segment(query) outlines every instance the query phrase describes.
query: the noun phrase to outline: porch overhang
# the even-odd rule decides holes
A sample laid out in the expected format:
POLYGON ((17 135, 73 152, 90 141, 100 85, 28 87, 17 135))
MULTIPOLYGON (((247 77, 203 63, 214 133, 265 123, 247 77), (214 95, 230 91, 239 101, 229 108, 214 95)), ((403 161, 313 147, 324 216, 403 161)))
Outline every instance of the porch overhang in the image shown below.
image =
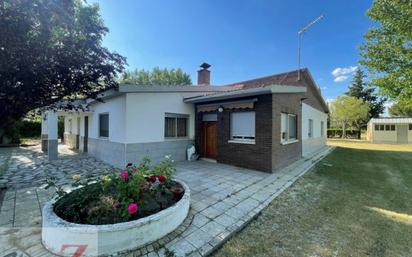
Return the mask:
POLYGON ((183 102, 190 103, 200 103, 204 102, 224 100, 229 99, 233 99, 243 97, 262 95, 266 94, 283 93, 302 93, 306 92, 306 87, 298 86, 273 85, 272 85, 270 86, 256 88, 236 90, 227 92, 211 94, 202 96, 190 97, 184 98, 183 102))
POLYGON ((254 107, 255 102, 259 101, 258 100, 257 98, 253 98, 251 99, 242 100, 234 101, 227 101, 210 104, 202 104, 197 106, 196 111, 199 112, 209 112, 216 111, 221 107, 225 109, 253 109, 254 107))

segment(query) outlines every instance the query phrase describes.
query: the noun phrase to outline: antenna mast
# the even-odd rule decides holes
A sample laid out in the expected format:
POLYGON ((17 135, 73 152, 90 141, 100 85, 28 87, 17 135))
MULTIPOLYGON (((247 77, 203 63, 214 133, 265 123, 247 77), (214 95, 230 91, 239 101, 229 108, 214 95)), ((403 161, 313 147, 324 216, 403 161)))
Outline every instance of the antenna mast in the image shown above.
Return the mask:
POLYGON ((321 20, 324 16, 322 15, 320 16, 305 26, 300 30, 298 32, 298 80, 302 79, 301 78, 301 70, 300 72, 301 66, 301 37, 305 31, 309 29, 312 26, 321 20))

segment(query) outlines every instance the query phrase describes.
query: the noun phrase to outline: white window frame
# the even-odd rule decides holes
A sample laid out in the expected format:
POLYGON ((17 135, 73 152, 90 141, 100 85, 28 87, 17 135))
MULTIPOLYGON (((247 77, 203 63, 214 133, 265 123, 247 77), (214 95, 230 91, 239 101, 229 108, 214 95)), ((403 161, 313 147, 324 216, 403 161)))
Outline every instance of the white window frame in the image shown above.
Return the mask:
POLYGON ((189 136, 189 129, 190 115, 186 114, 169 113, 165 113, 164 120, 164 138, 169 140, 172 139, 187 139, 189 136), (171 118, 175 119, 175 135, 173 136, 166 136, 166 118, 171 118), (186 135, 182 136, 178 136, 178 124, 177 120, 178 118, 182 118, 186 119, 186 135))
POLYGON ((281 141, 281 144, 289 144, 298 142, 298 119, 297 115, 283 112, 281 114, 281 133, 280 137, 281 141), (289 138, 290 131, 289 128, 290 120, 289 122, 290 117, 295 117, 295 131, 296 137, 294 138, 289 138), (286 118, 285 122, 282 117, 286 117, 286 118), (284 131, 283 129, 284 127, 284 131))
POLYGON ((308 138, 313 138, 314 136, 314 131, 313 127, 314 127, 313 119, 308 119, 308 138))
POLYGON ((324 130, 325 132, 324 127, 324 121, 321 121, 320 123, 321 129, 320 134, 321 132, 321 137, 324 137, 324 130))
POLYGON ((251 144, 255 144, 256 134, 256 112, 254 111, 247 111, 243 112, 234 112, 230 113, 230 140, 227 142, 232 143, 236 143, 251 144), (253 113, 253 122, 248 123, 254 126, 253 131, 254 129, 254 135, 233 135, 233 128, 234 124, 233 123, 233 115, 237 114, 235 113, 253 113))

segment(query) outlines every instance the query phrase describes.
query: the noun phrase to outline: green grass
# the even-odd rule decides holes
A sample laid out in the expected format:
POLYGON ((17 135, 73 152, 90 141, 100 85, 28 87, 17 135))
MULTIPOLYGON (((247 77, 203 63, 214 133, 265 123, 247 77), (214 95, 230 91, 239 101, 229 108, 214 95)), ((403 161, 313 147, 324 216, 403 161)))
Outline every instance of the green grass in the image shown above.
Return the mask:
POLYGON ((383 256, 391 257, 404 256, 412 256, 412 153, 396 151, 391 145, 390 151, 379 151, 345 148, 338 148, 318 164, 313 171, 307 174, 271 203, 269 207, 253 222, 215 253, 214 257, 227 256, 290 256, 294 257, 309 256, 383 256))

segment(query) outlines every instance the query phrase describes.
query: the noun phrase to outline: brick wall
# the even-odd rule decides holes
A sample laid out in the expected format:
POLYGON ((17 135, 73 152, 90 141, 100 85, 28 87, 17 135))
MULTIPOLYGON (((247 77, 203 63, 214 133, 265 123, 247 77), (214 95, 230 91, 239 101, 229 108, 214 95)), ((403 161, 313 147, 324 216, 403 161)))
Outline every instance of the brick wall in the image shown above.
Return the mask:
MULTIPOLYGON (((258 100, 255 104, 255 132, 255 144, 251 144, 229 143, 230 137, 230 113, 234 111, 250 111, 250 109, 244 110, 225 110, 221 113, 218 113, 217 130, 217 162, 247 168, 269 172, 272 171, 271 155, 272 147, 272 121, 272 95, 263 95, 256 97, 258 100)), ((202 114, 198 112, 196 119, 196 141, 197 149, 200 149, 200 134, 201 136, 200 126, 202 118, 202 114)))
POLYGON ((272 168, 274 171, 284 167, 301 158, 302 154, 301 129, 301 98, 305 97, 304 94, 298 93, 300 94, 273 94, 272 101, 272 109, 273 125, 272 129, 273 133, 272 140, 272 168), (298 142, 282 145, 281 142, 281 113, 283 112, 297 115, 297 130, 298 142))

